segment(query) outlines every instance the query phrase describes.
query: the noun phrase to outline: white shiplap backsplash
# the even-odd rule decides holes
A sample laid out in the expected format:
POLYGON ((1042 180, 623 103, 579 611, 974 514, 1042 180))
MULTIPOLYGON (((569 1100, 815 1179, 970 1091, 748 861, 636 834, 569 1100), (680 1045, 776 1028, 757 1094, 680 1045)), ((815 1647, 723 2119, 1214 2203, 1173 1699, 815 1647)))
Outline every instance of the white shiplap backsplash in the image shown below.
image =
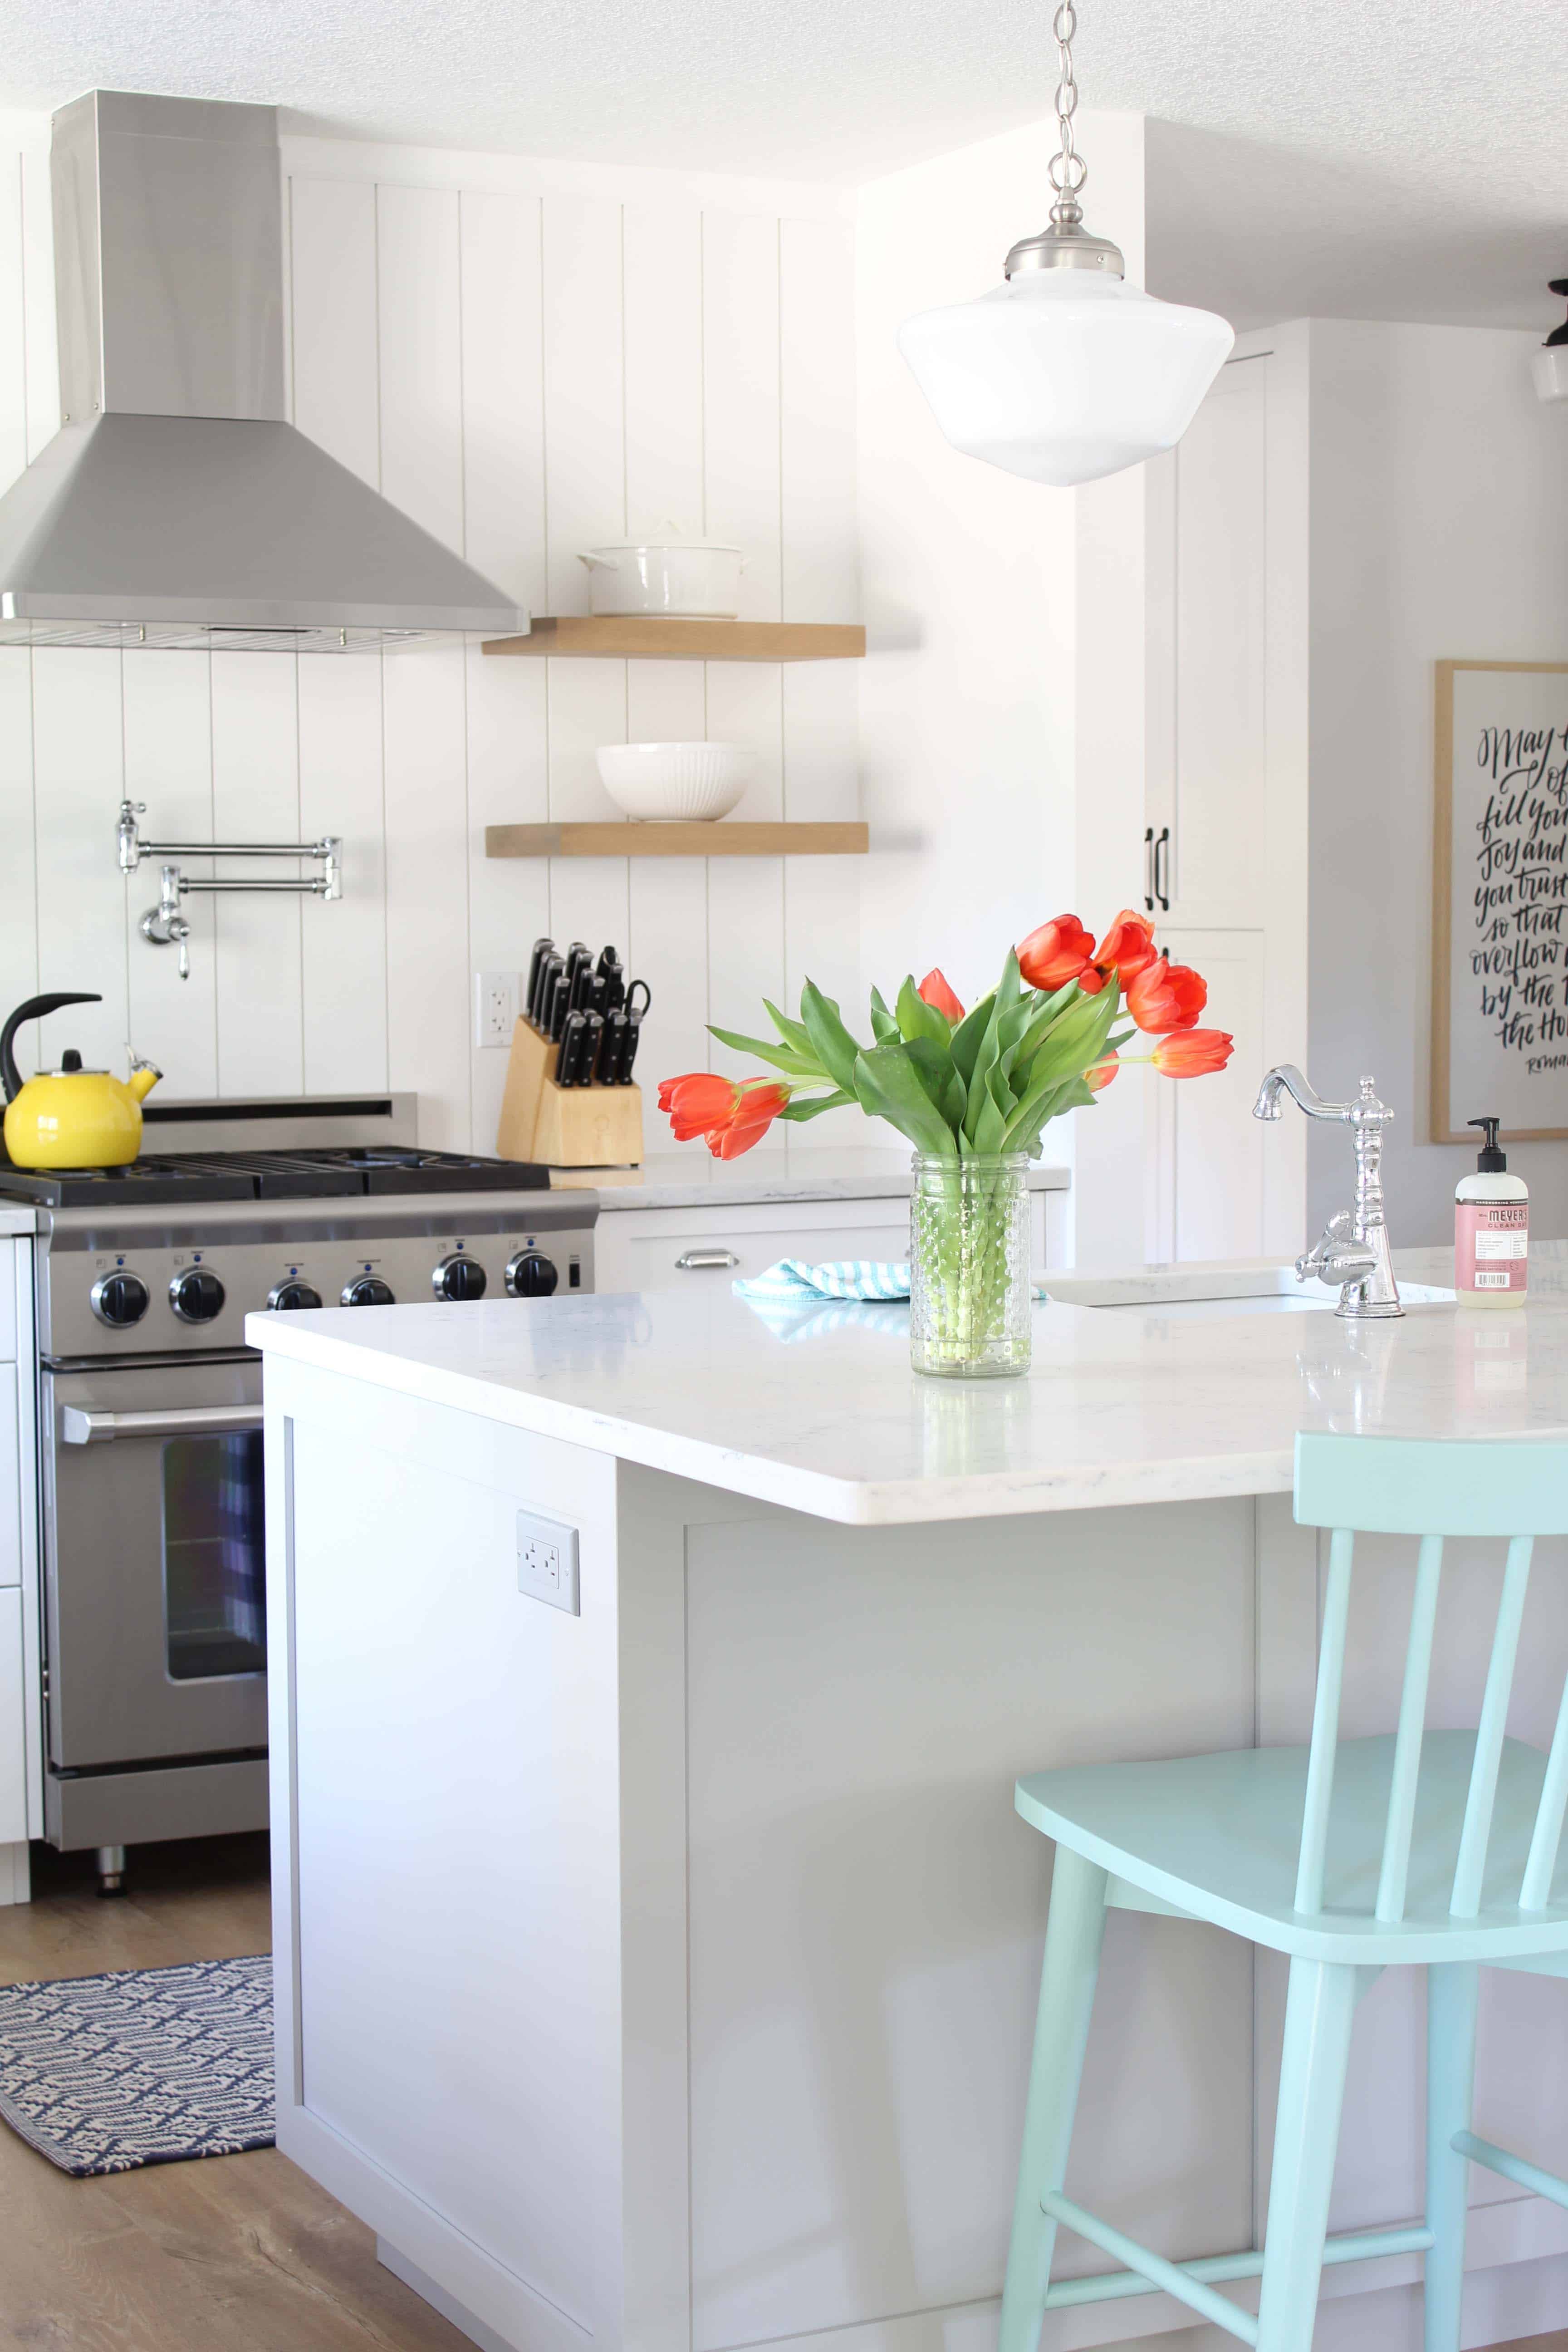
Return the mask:
MULTIPOLYGON (((487 659, 477 643, 386 656, 0 650, 0 1011, 38 990, 97 989, 104 1002, 51 1020, 47 1043, 121 1068, 127 1037, 163 1066, 171 1096, 412 1088, 426 1142, 493 1150, 506 1055, 473 1047, 473 972, 522 968, 536 933, 617 944, 653 990, 637 1076, 739 1064, 703 1035, 707 1020, 753 1027, 761 996, 792 997, 805 973, 853 1000, 858 984, 858 874, 855 860, 486 861, 486 824, 616 814, 598 782, 593 751, 605 740, 710 735, 742 740, 757 756, 742 816, 805 818, 857 814, 855 667, 487 659), (345 838, 343 900, 192 899, 192 978, 135 930, 157 887, 151 866, 126 884, 114 859, 114 819, 122 792, 145 802, 152 838, 345 838)), ((852 224, 832 192, 291 140, 285 142, 290 376, 295 422, 536 613, 586 610, 581 548, 665 523, 743 544, 745 617, 827 620, 856 618, 852 224)), ((46 154, 36 142, 0 161, 0 478, 9 481, 57 425, 46 154)), ((831 1118, 800 1132, 830 1142, 831 1118)))

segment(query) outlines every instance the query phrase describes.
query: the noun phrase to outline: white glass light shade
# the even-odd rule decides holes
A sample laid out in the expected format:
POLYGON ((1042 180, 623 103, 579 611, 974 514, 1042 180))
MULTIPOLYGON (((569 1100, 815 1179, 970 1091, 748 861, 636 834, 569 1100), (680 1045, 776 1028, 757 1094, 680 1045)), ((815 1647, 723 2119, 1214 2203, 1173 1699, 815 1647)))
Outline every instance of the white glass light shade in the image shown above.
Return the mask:
POLYGON ((1064 487, 1114 473, 1176 444, 1234 344, 1234 330, 1217 314, 1161 301, 1113 277, 1075 268, 1025 271, 976 300, 913 316, 900 329, 898 341, 949 442, 964 453, 1034 480, 1064 487))
POLYGON ((1544 404, 1568 399, 1568 344, 1547 344, 1532 355, 1532 373, 1538 398, 1544 404))

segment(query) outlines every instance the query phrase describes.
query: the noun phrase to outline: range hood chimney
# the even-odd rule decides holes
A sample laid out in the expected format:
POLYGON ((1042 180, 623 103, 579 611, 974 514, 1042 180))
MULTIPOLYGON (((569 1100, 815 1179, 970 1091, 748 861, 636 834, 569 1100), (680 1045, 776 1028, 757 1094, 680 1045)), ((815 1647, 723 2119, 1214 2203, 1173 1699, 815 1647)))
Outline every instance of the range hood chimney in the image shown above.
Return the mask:
POLYGON ((94 90, 55 115, 51 153, 62 428, 0 501, 0 643, 369 651, 449 633, 517 634, 529 621, 502 592, 285 421, 280 172, 274 108, 94 90))

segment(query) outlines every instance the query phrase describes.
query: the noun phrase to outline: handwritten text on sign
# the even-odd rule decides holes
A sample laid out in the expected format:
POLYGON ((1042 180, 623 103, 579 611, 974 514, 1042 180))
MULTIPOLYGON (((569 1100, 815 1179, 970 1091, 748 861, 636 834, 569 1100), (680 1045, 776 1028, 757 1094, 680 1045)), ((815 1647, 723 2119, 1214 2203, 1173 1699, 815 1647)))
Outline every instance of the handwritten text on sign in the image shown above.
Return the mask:
POLYGON ((1460 670, 1454 673, 1448 1059, 1450 1132, 1478 1115, 1497 1114, 1508 1129, 1568 1128, 1568 674, 1460 670))

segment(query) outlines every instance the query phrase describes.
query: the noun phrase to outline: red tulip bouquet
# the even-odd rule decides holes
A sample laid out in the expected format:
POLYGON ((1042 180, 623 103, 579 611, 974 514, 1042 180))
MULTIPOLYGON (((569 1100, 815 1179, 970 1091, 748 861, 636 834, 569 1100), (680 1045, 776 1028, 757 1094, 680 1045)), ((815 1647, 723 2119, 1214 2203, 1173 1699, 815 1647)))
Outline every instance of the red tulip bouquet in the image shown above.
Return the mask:
POLYGON ((1156 951, 1152 920, 1127 909, 1097 943, 1074 915, 1044 923, 1006 957, 998 984, 966 1012, 940 970, 903 982, 892 1007, 873 989, 868 1045, 853 1036, 835 1003, 806 981, 797 1022, 767 1003, 777 1038, 764 1041, 714 1026, 711 1034, 781 1074, 734 1081, 704 1072, 665 1080, 658 1097, 679 1141, 703 1135, 715 1157, 733 1158, 756 1144, 775 1118, 797 1122, 852 1103, 906 1135, 917 1152, 911 1232, 911 1336, 917 1370, 970 1376, 1021 1371, 1028 1364, 1029 1280, 1025 1171, 1050 1118, 1093 1103, 1124 1062, 1142 1061, 1175 1078, 1223 1069, 1233 1048, 1229 1034, 1195 1026, 1208 997, 1202 976, 1156 951), (1140 1032, 1151 1040, 1147 1053, 1125 1052, 1140 1032))

